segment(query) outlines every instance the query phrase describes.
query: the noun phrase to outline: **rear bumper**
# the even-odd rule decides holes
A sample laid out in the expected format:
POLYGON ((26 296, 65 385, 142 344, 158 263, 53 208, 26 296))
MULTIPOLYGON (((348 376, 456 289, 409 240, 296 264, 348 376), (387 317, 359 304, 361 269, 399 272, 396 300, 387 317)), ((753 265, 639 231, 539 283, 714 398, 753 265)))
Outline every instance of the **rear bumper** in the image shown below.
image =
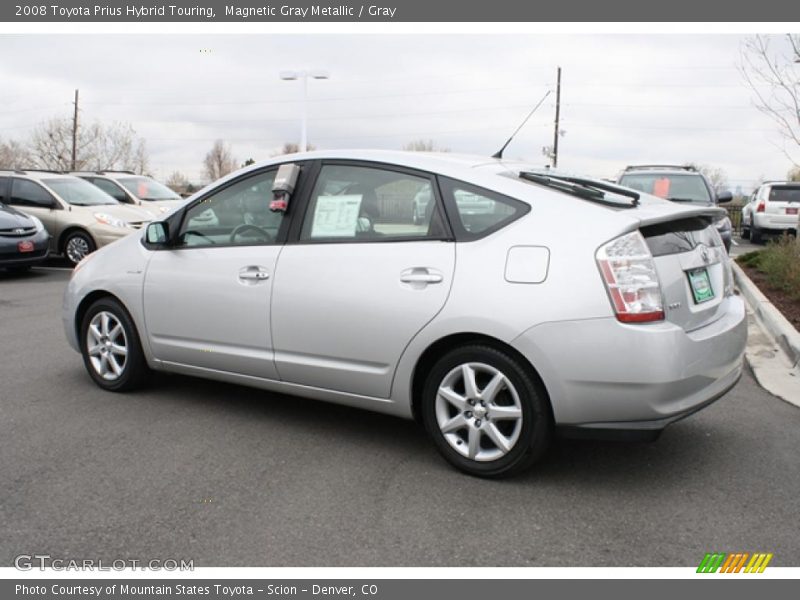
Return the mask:
POLYGON ((550 323, 534 327, 512 343, 538 370, 549 393, 556 423, 565 433, 599 434, 626 431, 654 437, 667 425, 706 406, 723 395, 735 385, 742 373, 747 331, 744 304, 740 298, 733 296, 726 299, 723 317, 690 333, 668 322, 640 325, 625 325, 612 318, 550 323))
POLYGON ((779 231, 796 230, 798 226, 798 215, 776 215, 764 213, 754 213, 753 224, 756 228, 771 231, 779 231))
POLYGON ((654 441, 658 438, 665 427, 670 424, 694 414, 718 400, 734 387, 741 377, 744 368, 739 368, 731 373, 719 382, 719 390, 712 397, 685 410, 665 418, 647 421, 586 423, 575 425, 558 425, 558 433, 560 437, 571 439, 587 439, 617 441, 654 441))

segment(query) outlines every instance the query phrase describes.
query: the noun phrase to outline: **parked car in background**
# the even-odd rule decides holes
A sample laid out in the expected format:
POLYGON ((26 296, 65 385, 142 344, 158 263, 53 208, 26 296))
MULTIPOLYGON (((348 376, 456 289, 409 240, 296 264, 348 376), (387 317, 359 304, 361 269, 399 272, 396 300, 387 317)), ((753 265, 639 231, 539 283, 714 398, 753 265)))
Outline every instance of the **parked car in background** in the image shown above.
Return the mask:
POLYGON ((0 177, 0 269, 22 271, 42 262, 47 258, 49 250, 49 235, 41 221, 35 217, 23 213, 5 204, 9 187, 7 178, 0 177))
POLYGON ((785 233, 797 234, 800 215, 800 183, 794 182, 766 182, 756 190, 742 210, 742 237, 751 239, 752 243, 760 243, 765 235, 779 235, 785 233))
POLYGON ((152 178, 144 175, 138 175, 131 171, 119 171, 103 170, 101 171, 77 171, 70 173, 93 184, 123 204, 134 204, 152 212, 155 216, 159 216, 177 207, 182 199, 176 192, 152 178))
POLYGON ((27 170, 0 171, 0 186, 6 186, 6 204, 41 221, 50 235, 50 252, 64 255, 73 265, 96 249, 128 235, 153 219, 153 214, 134 206, 124 206, 103 191, 80 178, 56 172, 27 170))
MULTIPOLYGON (((626 167, 617 180, 621 185, 675 202, 705 206, 714 206, 720 203, 727 203, 733 199, 730 191, 717 192, 705 175, 693 167, 689 166, 663 165, 633 165, 626 167)), ((732 240, 732 224, 727 214, 716 217, 715 224, 723 240, 726 251, 730 251, 732 240)))
POLYGON ((454 466, 476 476, 499 477, 523 470, 543 454, 556 427, 565 435, 655 439, 665 426, 710 404, 734 386, 740 376, 747 329, 743 301, 735 295, 731 266, 714 222, 724 210, 702 203, 671 203, 609 183, 536 171, 528 164, 478 157, 373 151, 329 151, 284 156, 242 169, 214 183, 164 220, 90 256, 77 267, 65 293, 62 317, 69 345, 82 354, 87 373, 100 388, 126 392, 147 380, 149 369, 177 372, 354 406, 422 421, 439 452, 454 466), (378 199, 392 192, 408 205, 422 189, 430 189, 432 208, 423 222, 414 225, 405 211, 389 212, 378 199), (219 218, 216 225, 198 224, 193 217, 211 208, 219 218))

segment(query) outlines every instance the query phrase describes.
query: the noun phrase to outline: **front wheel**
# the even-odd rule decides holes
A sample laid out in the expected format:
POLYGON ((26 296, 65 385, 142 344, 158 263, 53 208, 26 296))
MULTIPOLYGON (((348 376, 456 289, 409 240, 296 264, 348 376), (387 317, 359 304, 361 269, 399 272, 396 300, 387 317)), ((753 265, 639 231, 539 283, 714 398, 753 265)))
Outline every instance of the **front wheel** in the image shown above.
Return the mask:
POLYGON ((87 371, 97 385, 106 390, 118 392, 131 390, 141 385, 146 379, 148 370, 135 325, 125 309, 113 298, 104 298, 95 302, 86 313, 81 324, 81 351, 87 371))
POLYGON ((422 401, 423 422, 437 449, 452 465, 471 475, 496 478, 510 476, 531 466, 546 450, 551 437, 552 420, 549 402, 539 383, 517 358, 490 346, 470 345, 450 351, 434 365, 425 383, 422 401))
POLYGON ((73 266, 77 265, 84 257, 96 250, 96 245, 91 237, 86 233, 82 231, 73 231, 65 238, 63 246, 63 254, 73 266))

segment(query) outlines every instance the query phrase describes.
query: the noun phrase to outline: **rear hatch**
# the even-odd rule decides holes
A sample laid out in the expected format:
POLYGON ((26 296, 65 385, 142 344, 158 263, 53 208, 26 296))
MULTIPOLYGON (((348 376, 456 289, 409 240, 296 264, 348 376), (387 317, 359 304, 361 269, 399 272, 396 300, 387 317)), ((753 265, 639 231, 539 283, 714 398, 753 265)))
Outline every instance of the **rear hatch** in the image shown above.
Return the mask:
POLYGON ((784 217, 788 221, 796 221, 800 207, 800 184, 795 185, 773 185, 769 192, 768 202, 766 202, 765 211, 768 215, 773 215, 777 217, 784 217))
POLYGON ((724 315, 723 299, 732 292, 732 275, 728 257, 720 237, 713 224, 714 214, 698 214, 675 219, 641 224, 640 230, 653 257, 661 288, 665 319, 689 331, 708 325, 724 315))

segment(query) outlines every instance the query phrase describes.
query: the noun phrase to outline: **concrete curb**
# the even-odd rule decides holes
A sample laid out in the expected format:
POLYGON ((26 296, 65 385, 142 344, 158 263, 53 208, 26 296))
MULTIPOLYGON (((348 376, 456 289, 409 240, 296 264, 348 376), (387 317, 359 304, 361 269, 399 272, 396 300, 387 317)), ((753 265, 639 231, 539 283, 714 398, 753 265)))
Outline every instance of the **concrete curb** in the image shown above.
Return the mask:
POLYGON ((800 363, 800 333, 792 325, 757 287, 733 259, 731 262, 736 285, 755 315, 787 356, 795 368, 800 363))

